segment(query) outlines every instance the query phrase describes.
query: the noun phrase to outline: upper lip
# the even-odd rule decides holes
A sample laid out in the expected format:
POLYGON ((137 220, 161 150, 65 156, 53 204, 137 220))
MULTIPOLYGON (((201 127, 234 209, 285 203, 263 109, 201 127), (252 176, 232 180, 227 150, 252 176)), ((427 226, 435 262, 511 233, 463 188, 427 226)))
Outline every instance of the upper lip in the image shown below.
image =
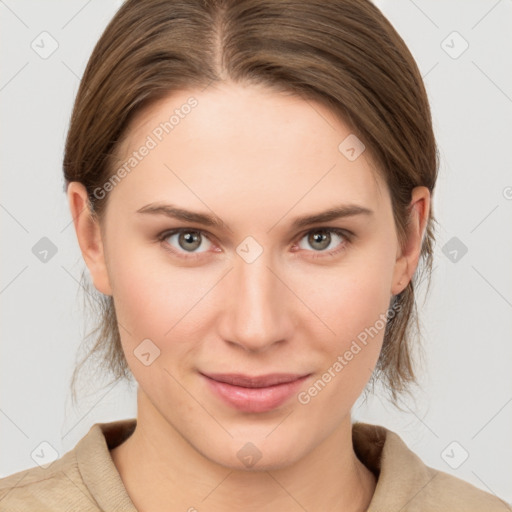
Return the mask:
POLYGON ((226 383, 231 385, 252 388, 262 388, 295 381, 308 375, 308 374, 276 373, 257 376, 250 376, 241 374, 208 373, 210 374, 203 373, 203 375, 216 381, 226 383))

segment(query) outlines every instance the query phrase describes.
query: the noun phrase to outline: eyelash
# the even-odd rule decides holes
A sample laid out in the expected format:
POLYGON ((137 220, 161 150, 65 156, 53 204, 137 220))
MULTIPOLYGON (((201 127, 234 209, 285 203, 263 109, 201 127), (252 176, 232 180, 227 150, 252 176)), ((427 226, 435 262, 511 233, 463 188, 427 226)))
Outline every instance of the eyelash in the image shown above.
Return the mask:
MULTIPOLYGON (((345 229, 325 227, 319 227, 306 231, 299 236, 298 241, 302 240, 308 234, 322 231, 336 234, 344 239, 339 248, 331 251, 319 251, 319 254, 309 256, 314 259, 326 257, 334 257, 346 250, 347 245, 351 243, 353 234, 345 229)), ((207 238, 211 241, 207 235, 207 233, 199 229, 191 228, 176 228, 176 229, 165 231, 157 235, 157 241, 164 242, 169 237, 175 234, 186 232, 196 232, 207 238)), ((182 253, 175 250, 168 244, 164 245, 164 249, 170 252, 175 256, 189 260, 194 259, 201 258, 204 253, 182 253)), ((316 251, 307 251, 311 253, 316 251)))

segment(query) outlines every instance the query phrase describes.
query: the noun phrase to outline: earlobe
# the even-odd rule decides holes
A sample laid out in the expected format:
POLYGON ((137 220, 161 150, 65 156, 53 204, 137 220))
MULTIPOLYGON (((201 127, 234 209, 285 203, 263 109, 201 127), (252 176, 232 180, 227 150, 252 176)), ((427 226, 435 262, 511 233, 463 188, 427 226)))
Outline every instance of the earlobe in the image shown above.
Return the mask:
POLYGON ((97 290, 105 295, 113 295, 107 270, 104 248, 99 223, 92 215, 88 199, 87 192, 83 184, 76 182, 70 182, 67 191, 68 202, 82 256, 89 270, 94 285, 97 290))
POLYGON ((418 265, 430 210, 430 193, 427 187, 419 186, 413 189, 411 196, 411 201, 409 206, 410 218, 408 226, 408 232, 405 247, 399 248, 393 278, 393 283, 391 294, 396 295, 405 289, 412 278, 418 265))

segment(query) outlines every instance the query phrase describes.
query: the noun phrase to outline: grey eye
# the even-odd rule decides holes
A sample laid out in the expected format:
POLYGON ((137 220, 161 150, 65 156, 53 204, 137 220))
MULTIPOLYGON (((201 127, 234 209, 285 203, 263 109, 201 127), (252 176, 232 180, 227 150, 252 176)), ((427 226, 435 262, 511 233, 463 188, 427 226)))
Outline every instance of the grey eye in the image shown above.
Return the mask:
MULTIPOLYGON (((204 252, 202 251, 195 251, 201 246, 204 241, 210 243, 208 239, 198 230, 183 230, 170 234, 166 238, 166 240, 170 240, 174 237, 177 237, 178 248, 186 252, 204 252)), ((177 246, 169 241, 169 245, 177 246)))
POLYGON ((337 233, 332 230, 324 229, 318 229, 311 231, 304 236, 302 240, 307 238, 307 244, 311 247, 316 251, 323 251, 328 248, 333 240, 332 233, 334 233, 334 237, 340 238, 343 242, 343 236, 337 233))

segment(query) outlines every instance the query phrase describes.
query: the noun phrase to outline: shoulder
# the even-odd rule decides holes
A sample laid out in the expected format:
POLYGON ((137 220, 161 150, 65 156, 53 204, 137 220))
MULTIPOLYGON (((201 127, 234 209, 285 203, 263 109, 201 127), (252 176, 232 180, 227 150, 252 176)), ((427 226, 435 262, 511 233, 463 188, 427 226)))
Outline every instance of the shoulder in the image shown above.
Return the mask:
POLYGON ((7 511, 12 512, 23 511, 54 512, 58 510, 99 510, 95 505, 94 500, 83 483, 78 466, 74 448, 45 468, 37 466, 15 473, 0 479, 0 511, 7 511))
POLYGON ((110 422, 94 424, 74 448, 46 467, 36 466, 0 479, 0 511, 17 512, 65 512, 76 511, 99 512, 103 510, 122 510, 126 512, 137 512, 128 495, 111 457, 110 449, 122 442, 133 433, 136 423, 135 418, 110 422))
POLYGON ((512 512, 512 506, 494 495, 478 488, 471 484, 459 478, 441 471, 425 466, 430 472, 431 478, 425 489, 423 501, 426 505, 438 506, 442 505, 443 509, 455 511, 476 512, 484 511, 489 512, 512 512))
POLYGON ((363 463, 377 476, 377 484, 368 512, 382 512, 390 510, 401 510, 401 512, 439 511, 462 512, 512 512, 511 506, 491 493, 486 492, 463 480, 440 470, 427 466, 405 443, 397 434, 381 426, 357 422, 353 426, 353 440, 355 452, 363 463))

